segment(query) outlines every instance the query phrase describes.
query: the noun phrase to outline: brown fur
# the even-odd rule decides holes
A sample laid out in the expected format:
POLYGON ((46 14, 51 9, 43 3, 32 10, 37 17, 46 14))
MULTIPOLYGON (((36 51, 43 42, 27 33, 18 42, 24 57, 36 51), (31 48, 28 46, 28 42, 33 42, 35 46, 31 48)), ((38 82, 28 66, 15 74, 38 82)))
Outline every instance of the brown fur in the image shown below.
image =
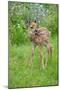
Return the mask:
MULTIPOLYGON (((34 45, 38 46, 37 45, 40 47, 40 61, 43 63, 41 63, 43 67, 43 68, 47 66, 49 54, 53 53, 52 52, 52 48, 50 42, 50 34, 51 34, 49 30, 48 32, 48 29, 43 27, 39 28, 37 27, 37 23, 36 22, 32 22, 30 25, 29 29, 30 28, 29 34, 30 36, 31 41, 35 44, 34 45), (42 58, 43 54, 42 56, 42 49, 44 45, 47 49, 47 55, 45 65, 42 58)), ((34 48, 32 52, 34 53, 34 48)), ((33 54, 32 54, 33 56, 35 55, 33 54)))

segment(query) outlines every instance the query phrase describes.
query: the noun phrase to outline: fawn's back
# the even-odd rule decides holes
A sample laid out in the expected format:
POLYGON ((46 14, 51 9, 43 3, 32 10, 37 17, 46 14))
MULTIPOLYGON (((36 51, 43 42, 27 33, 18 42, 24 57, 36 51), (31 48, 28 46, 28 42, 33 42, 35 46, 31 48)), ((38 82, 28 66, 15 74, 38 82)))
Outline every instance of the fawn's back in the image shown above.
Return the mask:
POLYGON ((45 45, 49 42, 50 34, 51 34, 49 30, 48 32, 48 29, 43 27, 39 28, 38 28, 36 23, 32 22, 30 25, 30 29, 29 33, 31 41, 38 45, 45 45))

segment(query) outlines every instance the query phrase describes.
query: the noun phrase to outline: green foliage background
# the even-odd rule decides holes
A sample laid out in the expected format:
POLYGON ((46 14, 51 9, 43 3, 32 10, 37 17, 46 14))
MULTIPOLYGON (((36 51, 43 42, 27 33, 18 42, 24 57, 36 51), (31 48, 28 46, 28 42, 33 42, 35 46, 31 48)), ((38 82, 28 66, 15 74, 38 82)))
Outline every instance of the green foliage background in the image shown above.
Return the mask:
POLYGON ((33 3, 35 4, 31 3, 27 3, 13 2, 9 2, 8 12, 9 14, 8 18, 9 24, 9 38, 10 42, 12 45, 17 44, 18 45, 29 42, 27 32, 27 27, 31 21, 36 20, 39 26, 42 27, 40 26, 48 28, 48 30, 50 30, 53 37, 56 33, 57 35, 58 27, 58 7, 55 3, 54 5, 52 4, 45 4, 33 3))
MULTIPOLYGON (((9 79, 8 83, 8 87, 10 88, 25 87, 41 86, 58 85, 58 59, 57 61, 58 57, 58 5, 56 4, 46 4, 34 3, 18 2, 13 2, 9 1, 8 4, 8 21, 9 37, 9 68, 8 66, 9 70, 9 75, 8 79, 9 79), (53 53, 52 57, 49 58, 51 59, 49 59, 47 68, 43 70, 40 63, 39 58, 39 48, 36 48, 35 51, 33 63, 33 67, 31 64, 30 66, 30 59, 32 51, 32 45, 30 39, 28 37, 28 27, 30 22, 36 20, 39 26, 40 27, 44 27, 48 28, 49 31, 51 31, 51 36, 50 40, 53 48, 53 53)), ((44 57, 46 57, 45 52, 43 56, 44 57)), ((44 48, 43 51, 44 53, 44 48)))

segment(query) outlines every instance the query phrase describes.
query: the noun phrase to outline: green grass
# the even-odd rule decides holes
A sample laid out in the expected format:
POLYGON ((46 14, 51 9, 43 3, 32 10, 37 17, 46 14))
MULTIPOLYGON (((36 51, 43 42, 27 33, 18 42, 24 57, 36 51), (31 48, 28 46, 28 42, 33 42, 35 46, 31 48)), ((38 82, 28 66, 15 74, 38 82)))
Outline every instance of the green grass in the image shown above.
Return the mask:
POLYGON ((9 47, 9 80, 8 84, 9 88, 23 87, 27 87, 40 86, 47 86, 54 85, 58 85, 58 72, 57 68, 58 70, 58 66, 57 53, 58 55, 57 50, 57 38, 55 37, 51 39, 51 40, 53 47, 53 57, 49 59, 48 66, 46 69, 42 69, 42 67, 40 65, 39 61, 39 57, 38 50, 40 49, 36 48, 33 62, 33 67, 30 63, 30 59, 32 46, 31 47, 31 43, 30 45, 26 45, 16 46, 16 45, 9 47))

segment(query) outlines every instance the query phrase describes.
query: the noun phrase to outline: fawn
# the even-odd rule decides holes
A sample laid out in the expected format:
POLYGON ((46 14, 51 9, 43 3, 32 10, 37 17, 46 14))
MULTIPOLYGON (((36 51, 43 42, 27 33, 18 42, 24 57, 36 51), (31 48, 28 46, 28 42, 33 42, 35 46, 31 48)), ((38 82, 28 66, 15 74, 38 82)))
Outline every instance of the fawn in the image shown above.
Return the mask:
POLYGON ((48 62, 48 58, 51 53, 52 55, 52 47, 50 42, 50 38, 51 32, 47 30, 49 29, 42 27, 41 28, 37 27, 37 24, 35 20, 33 23, 32 21, 29 27, 29 34, 30 40, 31 40, 33 44, 32 53, 32 59, 33 61, 34 51, 36 46, 38 46, 40 50, 39 54, 40 52, 40 62, 43 68, 47 67, 48 62), (42 48, 45 47, 47 48, 47 54, 46 59, 44 64, 44 61, 42 57, 43 55, 42 52, 42 48))

